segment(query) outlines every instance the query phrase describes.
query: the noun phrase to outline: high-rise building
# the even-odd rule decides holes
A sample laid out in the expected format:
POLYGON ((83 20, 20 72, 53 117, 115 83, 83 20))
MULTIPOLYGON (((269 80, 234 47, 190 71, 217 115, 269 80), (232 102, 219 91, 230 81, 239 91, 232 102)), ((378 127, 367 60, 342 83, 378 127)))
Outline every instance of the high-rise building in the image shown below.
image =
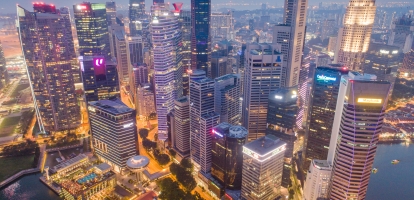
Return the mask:
POLYGON ((229 40, 231 39, 231 35, 234 31, 232 15, 232 11, 227 12, 229 13, 211 13, 211 31, 210 29, 212 39, 215 40, 223 40, 227 39, 229 40))
POLYGON ((106 6, 107 20, 108 26, 110 26, 114 24, 116 24, 116 3, 113 1, 109 2, 106 2, 106 6))
POLYGON ((369 180, 379 139, 382 127, 390 89, 390 83, 387 81, 377 81, 375 75, 366 74, 362 75, 356 72, 349 72, 348 76, 343 76, 341 80, 331 138, 329 147, 328 162, 333 164, 331 183, 329 190, 329 199, 365 199, 369 180))
POLYGON ((400 69, 400 77, 407 79, 409 79, 414 78, 414 41, 413 44, 412 49, 408 52, 404 54, 404 56, 403 63, 400 69))
POLYGON ((34 3, 33 6, 35 12, 31 12, 17 5, 18 14, 19 34, 22 45, 22 51, 24 56, 37 118, 41 132, 50 131, 59 131, 77 128, 80 123, 80 110, 75 93, 74 78, 72 72, 72 65, 76 59, 76 56, 73 41, 71 27, 65 26, 71 22, 67 22, 68 18, 62 17, 56 10, 55 6, 46 4, 34 3))
POLYGON ((136 121, 136 115, 134 110, 123 104, 121 100, 116 98, 114 99, 88 102, 88 108, 90 120, 92 136, 92 142, 95 153, 100 160, 111 165, 116 172, 124 173, 126 169, 126 163, 128 159, 138 154, 137 147, 138 143, 136 121))
POLYGON ((337 64, 333 64, 325 67, 317 67, 314 72, 312 90, 310 94, 309 111, 307 121, 308 127, 304 142, 304 155, 305 157, 303 169, 308 170, 312 159, 322 160, 326 160, 328 154, 329 146, 332 130, 333 121, 336 110, 336 106, 340 84, 341 76, 348 74, 349 70, 347 68, 337 64))
POLYGON ((226 56, 218 55, 214 55, 214 53, 213 53, 211 61, 211 78, 215 78, 226 75, 227 74, 231 74, 232 72, 232 70, 231 65, 228 64, 228 57, 226 56))
POLYGON ((106 5, 99 3, 93 3, 83 2, 85 3, 74 5, 73 7, 75 22, 77 33, 79 45, 79 52, 81 56, 93 56, 100 55, 105 56, 106 59, 111 58, 109 33, 107 20, 106 5))
POLYGON ((148 76, 148 66, 144 63, 137 63, 133 65, 133 77, 134 85, 137 86, 138 84, 142 84, 149 83, 148 76))
POLYGON ((175 103, 174 110, 174 115, 175 125, 173 131, 174 139, 172 142, 174 150, 176 151, 178 155, 181 159, 184 158, 188 157, 190 154, 190 108, 189 99, 186 95, 174 101, 176 102, 175 103))
POLYGON ((152 14, 151 30, 153 51, 154 79, 155 85, 154 83, 156 98, 156 103, 158 122, 158 137, 160 141, 165 141, 167 138, 167 114, 174 108, 174 100, 182 97, 183 91, 182 79, 183 75, 182 58, 181 49, 182 51, 182 38, 180 28, 177 17, 170 13, 169 4, 156 4, 151 6, 152 14))
POLYGON ((224 122, 216 126, 212 129, 212 157, 211 174, 214 179, 219 182, 220 187, 219 190, 216 194, 217 196, 222 197, 226 189, 235 190, 240 190, 241 188, 242 173, 243 159, 243 145, 245 144, 247 135, 247 129, 241 126, 234 126, 228 123, 224 122))
POLYGON ((141 34, 142 34, 142 24, 145 14, 145 0, 129 0, 129 14, 128 12, 130 22, 129 26, 130 32, 130 36, 137 36, 141 34))
POLYGON ((119 86, 117 69, 116 68, 117 64, 116 60, 106 60, 104 56, 80 56, 79 59, 85 96, 87 102, 92 101, 96 101, 106 99, 113 97, 119 97, 119 93, 120 91, 119 86))
POLYGON ((4 54, 4 53, 1 42, 0 43, 0 89, 1 89, 6 85, 7 85, 9 81, 8 74, 6 66, 6 60, 4 54))
POLYGON ((272 135, 268 135, 259 138, 243 146, 243 159, 242 182, 241 195, 242 199, 257 200, 270 199, 274 199, 279 196, 280 189, 282 178, 283 164, 284 152, 287 144, 272 135))
POLYGON ((135 103, 138 116, 141 118, 147 119, 150 115, 156 113, 155 103, 154 94, 152 90, 151 89, 151 84, 147 83, 141 83, 137 85, 135 93, 136 93, 135 98, 135 103))
POLYGON ((327 50, 328 51, 334 53, 336 49, 337 40, 337 36, 330 36, 329 39, 327 50))
POLYGON ((364 62, 363 69, 364 73, 373 74, 377 76, 377 80, 386 81, 390 82, 391 88, 389 95, 391 97, 395 82, 398 74, 398 70, 401 64, 403 59, 403 55, 398 47, 384 44, 371 43, 366 55, 365 64, 364 62))
POLYGON ((192 158, 198 158, 198 163, 195 159, 195 165, 199 171, 203 176, 206 176, 206 173, 210 172, 212 163, 211 158, 212 160, 212 155, 211 151, 212 147, 212 129, 219 124, 219 114, 212 112, 201 115, 199 123, 200 123, 199 128, 198 136, 196 140, 191 140, 191 150, 192 158), (193 148, 193 142, 198 142, 199 146, 199 151, 193 152, 194 148, 193 148), (196 153, 200 153, 197 156, 196 153))
POLYGON ((211 77, 210 67, 211 63, 211 45, 210 30, 211 0, 191 0, 191 21, 192 25, 191 32, 191 70, 199 69, 204 70, 207 76, 211 77))
POLYGON ((332 60, 330 56, 326 54, 322 54, 324 53, 320 54, 316 57, 316 66, 327 66, 332 63, 332 60))
POLYGON ((180 10, 179 15, 179 20, 182 32, 182 44, 183 44, 181 53, 182 55, 182 61, 184 70, 183 79, 183 95, 186 96, 189 94, 189 75, 188 70, 191 70, 191 17, 191 11, 187 10, 180 10))
POLYGON ((127 38, 127 43, 129 48, 129 52, 130 64, 142 63, 144 62, 143 47, 143 41, 141 36, 130 36, 128 37, 127 38))
POLYGON ((299 1, 301 0, 285 0, 284 7, 285 11, 283 24, 275 26, 273 30, 273 43, 281 44, 281 52, 283 55, 283 61, 282 65, 285 78, 284 87, 290 87, 295 86, 299 84, 299 73, 301 66, 302 57, 305 38, 306 20, 308 0, 299 1))
POLYGON ((269 93, 283 86, 283 77, 282 70, 283 56, 280 52, 280 45, 276 44, 248 44, 244 54, 245 58, 245 64, 243 85, 242 125, 248 129, 249 134, 248 139, 253 140, 258 138, 264 135, 266 130, 266 123, 269 93))
POLYGON ((322 23, 322 25, 321 36, 320 36, 322 41, 323 41, 333 34, 334 34, 336 25, 336 20, 334 19, 325 19, 322 23))
POLYGON ((399 18, 392 22, 390 35, 388 39, 388 45, 396 46, 399 47, 399 50, 402 50, 403 54, 409 52, 414 41, 414 16, 407 16, 405 15, 400 18, 399 18))
POLYGON ((194 162, 198 165, 197 168, 202 170, 204 173, 210 171, 210 166, 205 165, 206 159, 211 161, 211 134, 210 136, 211 130, 206 130, 206 128, 211 128, 216 125, 206 127, 201 125, 216 119, 219 120, 219 115, 215 114, 214 111, 215 102, 214 101, 214 80, 206 77, 205 71, 201 70, 193 70, 190 76, 190 124, 191 146, 191 157, 194 162), (209 147, 203 147, 208 144, 209 147), (204 148, 207 151, 203 151, 204 148), (204 155, 207 153, 209 155, 204 155), (208 156, 209 158, 204 157, 208 156))
POLYGON ((223 76, 222 76, 215 79, 214 90, 214 105, 216 113, 220 114, 220 122, 225 122, 236 125, 240 124, 240 118, 241 120, 240 111, 240 92, 241 88, 240 79, 240 75, 236 74, 228 74, 223 76))
POLYGON ((129 45, 128 47, 125 31, 124 31, 122 26, 118 26, 122 28, 120 29, 116 29, 112 31, 113 38, 115 46, 114 51, 116 51, 115 55, 117 62, 118 80, 119 78, 120 83, 124 84, 124 85, 129 83, 130 74, 132 70, 132 69, 129 68, 133 65, 131 65, 129 55, 130 57, 129 49, 129 45))
POLYGON ((290 173, 292 165, 292 161, 294 150, 294 143, 296 139, 296 132, 298 129, 296 126, 296 117, 298 110, 297 102, 298 96, 297 87, 292 87, 290 88, 281 88, 274 91, 269 94, 267 117, 267 126, 266 135, 274 135, 281 140, 286 143, 286 148, 284 156, 283 172, 282 179, 282 186, 286 188, 290 187, 291 185, 290 173))
POLYGON ((328 191, 330 183, 331 178, 332 166, 333 165, 329 164, 327 160, 312 160, 312 164, 311 164, 307 174, 306 179, 304 186, 303 196, 303 200, 313 200, 328 199, 328 191))
POLYGON ((352 70, 362 70, 362 65, 365 60, 365 54, 368 49, 370 41, 372 29, 374 21, 376 9, 375 0, 367 0, 369 1, 357 0, 355 1, 351 0, 347 6, 342 28, 340 28, 338 35, 338 40, 334 58, 334 63, 338 63, 343 64, 352 70))

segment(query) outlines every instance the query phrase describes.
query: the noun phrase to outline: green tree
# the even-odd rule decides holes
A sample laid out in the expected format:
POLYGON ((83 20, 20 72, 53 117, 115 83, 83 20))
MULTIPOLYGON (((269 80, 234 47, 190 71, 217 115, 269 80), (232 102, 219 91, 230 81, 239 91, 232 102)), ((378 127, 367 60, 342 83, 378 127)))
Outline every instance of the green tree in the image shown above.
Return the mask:
POLYGON ((176 155, 176 151, 172 149, 169 149, 169 152, 172 157, 175 157, 176 155))
POLYGON ((295 193, 293 189, 289 189, 289 199, 293 199, 294 197, 294 195, 295 193))
POLYGON ((158 134, 154 134, 154 141, 158 141, 158 134))
POLYGON ((147 139, 144 139, 142 143, 143 147, 147 150, 154 149, 156 148, 157 144, 156 142, 153 142, 147 139))
POLYGON ((169 163, 170 161, 170 157, 166 154, 158 154, 155 156, 160 165, 165 165, 169 163))
POLYGON ((148 129, 142 128, 143 129, 139 129, 139 134, 141 138, 142 139, 146 139, 147 138, 149 133, 148 129))
POLYGON ((180 163, 181 166, 185 168, 189 171, 192 172, 193 170, 193 165, 190 159, 186 158, 184 159, 182 159, 180 163))
POLYGON ((184 200, 184 198, 186 194, 183 190, 180 189, 178 182, 174 181, 170 178, 166 178, 158 181, 157 180, 157 185, 159 186, 161 190, 161 194, 159 196, 160 199, 173 200, 184 200))

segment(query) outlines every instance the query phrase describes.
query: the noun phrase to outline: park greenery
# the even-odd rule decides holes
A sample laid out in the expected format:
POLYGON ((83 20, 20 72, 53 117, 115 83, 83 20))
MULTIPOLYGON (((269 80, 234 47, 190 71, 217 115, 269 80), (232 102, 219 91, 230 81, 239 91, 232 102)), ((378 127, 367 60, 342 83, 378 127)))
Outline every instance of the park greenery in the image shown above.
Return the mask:
POLYGON ((34 156, 29 154, 29 155, 20 156, 8 157, 0 157, 0 182, 4 180, 22 170, 29 169, 33 167, 34 160, 33 162, 33 160, 34 156))
POLYGON ((67 146, 80 144, 80 140, 79 142, 78 137, 75 133, 68 132, 65 136, 60 138, 56 138, 55 136, 51 136, 50 138, 50 142, 48 143, 47 144, 47 148, 54 148, 67 146))
POLYGON ((146 139, 147 138, 149 133, 148 129, 142 128, 143 129, 139 129, 139 135, 141 138, 142 139, 146 139))
POLYGON ((186 191, 188 192, 183 191, 179 186, 178 182, 175 181, 170 178, 165 178, 158 181, 157 180, 157 185, 161 188, 161 193, 158 197, 163 200, 168 200, 172 199, 177 200, 203 200, 199 193, 195 192, 195 194, 192 194, 191 191, 186 191))
POLYGON ((35 142, 30 140, 26 140, 26 141, 21 143, 5 146, 0 154, 0 156, 21 156, 30 155, 35 153, 36 147, 38 147, 38 144, 35 142))
POLYGON ((145 150, 150 151, 152 151, 152 155, 154 156, 155 160, 157 160, 160 165, 165 165, 169 163, 170 161, 170 157, 166 154, 160 152, 158 148, 157 150, 157 143, 149 140, 150 139, 147 139, 149 133, 147 129, 140 129, 138 133, 142 139, 142 144, 145 150))
POLYGON ((197 184, 193 176, 192 177, 193 165, 189 159, 184 159, 179 163, 181 164, 172 163, 170 166, 170 172, 175 176, 177 180, 186 190, 187 191, 192 191, 197 185, 197 184))
POLYGON ((170 161, 170 157, 166 154, 161 153, 158 149, 153 149, 153 154, 155 158, 158 162, 161 165, 165 165, 169 163, 170 161))

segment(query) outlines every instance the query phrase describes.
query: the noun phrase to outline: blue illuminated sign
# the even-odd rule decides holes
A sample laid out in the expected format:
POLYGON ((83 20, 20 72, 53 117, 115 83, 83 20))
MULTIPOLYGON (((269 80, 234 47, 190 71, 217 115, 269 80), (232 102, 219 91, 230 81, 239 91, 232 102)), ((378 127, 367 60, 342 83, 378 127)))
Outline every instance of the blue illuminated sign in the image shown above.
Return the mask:
POLYGON ((324 82, 331 81, 335 81, 338 79, 335 77, 330 77, 323 75, 317 75, 317 80, 320 81, 326 81, 324 82))

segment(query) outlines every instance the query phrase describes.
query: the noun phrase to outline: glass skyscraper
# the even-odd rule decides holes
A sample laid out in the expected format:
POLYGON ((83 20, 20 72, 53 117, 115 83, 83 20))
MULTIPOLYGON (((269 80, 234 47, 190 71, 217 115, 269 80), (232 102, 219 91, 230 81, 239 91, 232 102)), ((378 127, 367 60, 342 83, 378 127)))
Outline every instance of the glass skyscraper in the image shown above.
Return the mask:
POLYGON ((210 0, 191 0, 191 17, 192 21, 191 47, 191 70, 199 69, 204 70, 207 76, 211 77, 210 65, 211 53, 211 39, 209 33, 210 28, 211 2, 210 0))
POLYGON ((144 18, 145 14, 145 0, 129 0, 129 14, 128 12, 130 22, 129 26, 130 30, 130 35, 132 36, 136 36, 142 34, 142 19, 144 18))

